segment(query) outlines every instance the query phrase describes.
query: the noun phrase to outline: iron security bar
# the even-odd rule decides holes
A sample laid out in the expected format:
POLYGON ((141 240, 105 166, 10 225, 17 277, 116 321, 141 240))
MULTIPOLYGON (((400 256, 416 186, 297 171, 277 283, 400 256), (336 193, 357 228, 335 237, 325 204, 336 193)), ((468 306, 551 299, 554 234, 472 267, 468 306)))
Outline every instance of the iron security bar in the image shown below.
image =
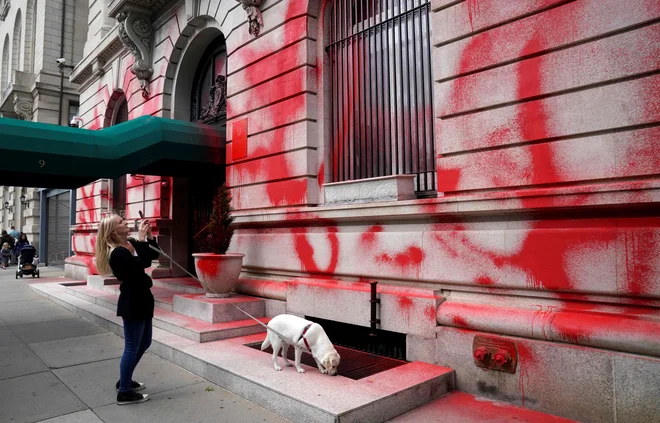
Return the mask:
POLYGON ((435 168, 429 11, 431 6, 427 0, 337 0, 333 3, 331 14, 330 43, 325 47, 331 61, 332 81, 332 122, 333 182, 402 174, 414 174, 417 194, 436 192, 435 168))

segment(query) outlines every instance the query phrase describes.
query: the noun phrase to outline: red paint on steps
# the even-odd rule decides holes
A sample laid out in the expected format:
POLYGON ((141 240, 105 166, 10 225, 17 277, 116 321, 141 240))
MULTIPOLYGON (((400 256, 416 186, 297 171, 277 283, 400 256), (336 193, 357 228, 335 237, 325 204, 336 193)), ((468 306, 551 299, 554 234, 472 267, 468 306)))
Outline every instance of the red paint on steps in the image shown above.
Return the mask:
POLYGON ((552 415, 515 406, 505 403, 491 400, 462 392, 453 392, 402 415, 390 420, 393 423, 412 423, 438 421, 469 423, 508 423, 512 422, 523 423, 570 423, 574 421, 552 415))

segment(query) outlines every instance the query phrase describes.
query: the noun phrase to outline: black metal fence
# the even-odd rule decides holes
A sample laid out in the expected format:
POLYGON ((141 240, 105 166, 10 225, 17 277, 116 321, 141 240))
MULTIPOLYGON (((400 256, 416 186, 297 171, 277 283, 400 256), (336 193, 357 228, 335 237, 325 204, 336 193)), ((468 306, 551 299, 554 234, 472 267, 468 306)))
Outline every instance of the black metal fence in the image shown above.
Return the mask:
POLYGON ((335 0, 330 14, 330 43, 325 47, 330 59, 332 74, 332 120, 333 182, 401 174, 415 174, 418 194, 434 192, 436 188, 433 125, 431 58, 429 15, 430 5, 428 0, 335 0))

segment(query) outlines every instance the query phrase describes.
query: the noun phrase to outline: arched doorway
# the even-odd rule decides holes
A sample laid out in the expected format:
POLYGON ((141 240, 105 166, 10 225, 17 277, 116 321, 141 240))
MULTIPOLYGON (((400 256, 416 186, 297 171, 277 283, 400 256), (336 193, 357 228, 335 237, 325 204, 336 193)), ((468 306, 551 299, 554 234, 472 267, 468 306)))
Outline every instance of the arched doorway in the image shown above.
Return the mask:
MULTIPOLYGON (((199 18, 195 23, 196 33, 189 37, 189 42, 177 62, 171 99, 170 116, 175 119, 216 126, 222 134, 226 134, 226 97, 227 51, 225 38, 213 19, 199 18)), ((194 273, 194 265, 190 258, 192 253, 200 251, 198 240, 203 236, 203 230, 210 220, 213 196, 219 186, 225 182, 224 155, 216 171, 198 173, 185 178, 175 178, 173 186, 173 215, 172 230, 179 252, 174 246, 175 260, 194 273), (182 248, 185 242, 187 248, 182 248), (175 218, 180 215, 182 219, 175 218)))
MULTIPOLYGON (((190 105, 190 121, 218 126, 226 133, 226 92, 227 58, 226 45, 224 37, 221 33, 209 44, 202 55, 195 73, 190 105)), ((200 252, 199 241, 203 236, 205 227, 209 223, 212 210, 213 199, 218 187, 225 182, 225 169, 224 165, 214 174, 204 174, 192 175, 189 179, 190 210, 189 219, 189 253, 200 252)))

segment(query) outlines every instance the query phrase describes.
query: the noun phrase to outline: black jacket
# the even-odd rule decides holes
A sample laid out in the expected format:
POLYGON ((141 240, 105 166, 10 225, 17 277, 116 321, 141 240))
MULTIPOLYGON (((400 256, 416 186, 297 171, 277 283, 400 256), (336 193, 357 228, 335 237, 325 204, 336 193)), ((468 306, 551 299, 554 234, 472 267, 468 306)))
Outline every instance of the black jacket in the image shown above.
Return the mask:
POLYGON ((109 263, 114 275, 120 282, 120 293, 117 306, 117 315, 132 320, 146 320, 152 318, 154 314, 154 298, 150 289, 153 284, 151 278, 146 274, 144 269, 150 267, 153 260, 157 259, 159 254, 149 248, 149 244, 159 248, 155 240, 140 242, 130 239, 129 240, 135 249, 138 256, 134 256, 126 247, 118 247, 113 250, 110 255, 109 263))

